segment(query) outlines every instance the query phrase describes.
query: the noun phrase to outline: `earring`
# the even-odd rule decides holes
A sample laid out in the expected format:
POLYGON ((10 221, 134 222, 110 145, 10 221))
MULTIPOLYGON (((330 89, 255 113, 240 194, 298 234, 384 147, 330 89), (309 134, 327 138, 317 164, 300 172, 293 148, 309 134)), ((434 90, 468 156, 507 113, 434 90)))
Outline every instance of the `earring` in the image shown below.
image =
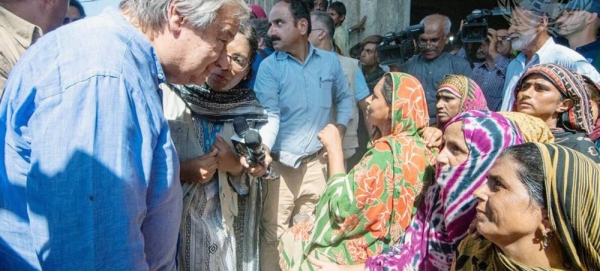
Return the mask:
POLYGON ((543 232, 542 235, 542 245, 543 249, 546 249, 548 247, 548 243, 549 233, 547 232, 543 232))

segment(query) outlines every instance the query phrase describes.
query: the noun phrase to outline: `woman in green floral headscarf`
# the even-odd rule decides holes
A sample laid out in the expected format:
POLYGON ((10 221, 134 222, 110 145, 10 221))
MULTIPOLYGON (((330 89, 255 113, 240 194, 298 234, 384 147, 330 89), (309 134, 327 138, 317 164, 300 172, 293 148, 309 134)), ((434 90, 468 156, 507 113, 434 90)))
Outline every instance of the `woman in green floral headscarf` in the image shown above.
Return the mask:
POLYGON ((347 175, 343 169, 339 134, 331 127, 326 127, 319 135, 329 155, 330 177, 327 188, 316 209, 316 219, 297 224, 281 237, 280 247, 282 268, 294 270, 315 270, 306 259, 306 255, 344 265, 363 263, 368 257, 379 254, 384 249, 396 243, 403 234, 414 213, 415 207, 433 176, 433 166, 436 153, 428 150, 417 133, 419 129, 428 125, 428 115, 423 88, 417 79, 405 73, 387 73, 377 85, 368 110, 369 119, 376 128, 374 139, 362 160, 347 175))

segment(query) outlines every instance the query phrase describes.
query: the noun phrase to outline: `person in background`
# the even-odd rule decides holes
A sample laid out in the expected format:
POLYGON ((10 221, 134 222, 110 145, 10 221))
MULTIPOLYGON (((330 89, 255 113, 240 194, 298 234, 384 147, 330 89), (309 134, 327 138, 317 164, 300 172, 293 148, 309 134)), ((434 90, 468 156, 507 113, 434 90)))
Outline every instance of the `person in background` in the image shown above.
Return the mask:
POLYGON ((597 32, 600 27, 600 1, 596 0, 576 0, 570 2, 564 6, 563 13, 556 21, 556 31, 558 35, 567 39, 570 48, 574 50, 580 54, 599 71, 600 69, 600 40, 597 36, 597 32))
MULTIPOLYGON (((258 72, 254 89, 261 104, 268 112, 268 123, 259 130, 267 150, 273 157, 273 170, 280 174, 280 178, 266 183, 268 192, 265 198, 262 226, 263 232, 261 236, 261 270, 279 270, 278 238, 289 228, 295 216, 312 214, 326 186, 327 174, 327 164, 317 134, 330 122, 333 113, 340 136, 344 135, 353 112, 354 100, 338 58, 335 53, 317 49, 307 40, 311 33, 312 25, 309 11, 305 3, 300 0, 283 0, 274 5, 269 15, 270 26, 269 33, 276 52, 262 62, 258 72), (337 112, 332 112, 334 105, 337 112)), ((256 170, 253 174, 264 173, 264 167, 256 170)))
POLYGON ((348 30, 344 27, 342 25, 345 20, 346 16, 346 8, 344 3, 338 1, 330 4, 326 12, 332 17, 335 26, 334 41, 334 45, 339 47, 342 55, 348 56, 350 47, 349 38, 349 34, 348 30))
POLYGON ((10 0, 0 0, 0 41, 0 81, 0 99, 1 99, 5 84, 10 72, 17 61, 25 51, 43 35, 53 30, 61 25, 66 13, 68 6, 68 0, 53 0, 49 1, 35 0, 22 0, 18 1, 10 0))
POLYGON ((251 19, 266 19, 267 17, 266 13, 263 8, 259 5, 255 4, 248 4, 248 5, 251 10, 251 19))
POLYGON ((509 36, 508 35, 508 30, 506 29, 499 29, 497 30, 496 31, 496 36, 498 40, 496 44, 496 48, 498 52, 498 53, 511 60, 514 58, 513 52, 512 51, 512 47, 509 36))
POLYGON ((588 136, 593 130, 594 123, 591 108, 591 104, 584 78, 580 75, 561 66, 554 64, 548 63, 536 65, 527 70, 519 81, 514 92, 516 102, 514 107, 514 111, 528 114, 542 119, 554 134, 556 143, 576 150, 586 155, 600 164, 600 158, 595 145, 588 136))
POLYGON ((473 196, 477 201, 477 215, 474 222, 476 233, 468 235, 459 245, 456 257, 452 265, 453 270, 600 270, 600 239, 598 235, 600 231, 600 213, 598 207, 600 203, 597 193, 599 189, 600 169, 593 161, 574 150, 559 145, 551 144, 528 143, 508 148, 503 152, 487 175, 487 182, 473 192, 473 196))
POLYGON ((83 7, 79 1, 77 0, 70 0, 69 2, 69 6, 67 12, 63 21, 63 25, 65 25, 81 19, 85 17, 86 15, 83 7))
POLYGON ((327 0, 314 0, 313 3, 313 9, 317 11, 327 12, 328 4, 329 1, 327 0))
MULTIPOLYGON (((4 270, 88 270, 109 268, 115 270, 177 270, 176 257, 182 209, 182 193, 179 175, 179 163, 167 119, 165 118, 159 85, 168 82, 179 84, 203 84, 214 68, 229 65, 225 46, 236 36, 240 22, 249 18, 249 9, 242 0, 225 0, 217 2, 186 0, 123 0, 117 9, 107 8, 101 14, 55 30, 36 42, 20 59, 7 82, 4 95, 0 101, 0 207, 0 267, 4 270)), ((59 26, 65 16, 63 12, 55 24, 59 26)))
POLYGON ((554 4, 544 0, 523 0, 512 12, 510 23, 510 27, 508 32, 513 50, 521 51, 516 58, 511 61, 507 69, 503 91, 503 100, 499 111, 511 111, 515 102, 513 93, 523 73, 531 67, 538 64, 551 63, 563 66, 568 69, 576 71, 591 78, 595 83, 600 83, 600 75, 592 65, 579 54, 570 48, 555 43, 553 38, 549 34, 549 21, 553 19, 549 17, 549 12, 553 12, 554 4))
POLYGON ((371 92, 373 91, 374 87, 379 81, 385 72, 379 64, 379 61, 377 53, 377 46, 383 41, 383 37, 379 35, 373 35, 365 38, 361 43, 361 47, 360 62, 363 74, 366 80, 368 85, 371 92))
MULTIPOLYGON (((481 53, 484 58, 482 62, 474 63, 472 79, 479 84, 487 102, 489 109, 493 111, 498 111, 502 103, 503 95, 503 88, 506 74, 506 70, 510 61, 505 55, 499 52, 498 44, 501 42, 506 42, 498 38, 496 30, 489 28, 488 31, 487 39, 483 41, 479 49, 478 55, 481 53)), ((510 49, 510 45, 508 45, 509 51, 510 49)))
MULTIPOLYGON (((371 95, 364 77, 358 65, 358 61, 338 54, 338 58, 358 107, 355 104, 353 113, 343 138, 343 145, 345 164, 348 168, 354 167, 364 154, 366 150, 366 142, 360 142, 358 136, 359 131, 367 134, 372 128, 367 120, 359 121, 360 112, 366 112, 368 104, 367 98, 371 95), (361 152, 360 147, 361 143, 365 146, 365 150, 361 152), (360 122, 364 125, 359 126, 360 122)), ((312 29, 308 40, 317 48, 327 51, 333 51, 333 38, 334 26, 332 18, 326 12, 314 11, 311 14, 312 29)))
POLYGON ((310 270, 306 255, 329 262, 332 258, 337 264, 350 265, 364 263, 367 258, 379 254, 385 249, 393 245, 400 239, 409 223, 427 187, 433 180, 435 158, 438 149, 428 150, 417 131, 428 125, 427 105, 424 99, 424 91, 417 79, 407 74, 399 73, 387 73, 380 81, 375 89, 369 109, 369 119, 375 126, 376 134, 368 151, 358 164, 346 174, 342 163, 340 138, 331 124, 319 133, 319 138, 327 149, 330 173, 328 186, 317 207, 316 219, 296 225, 283 235, 280 242, 283 254, 282 267, 288 270, 310 270))
POLYGON ((440 82, 436 96, 436 103, 438 128, 443 129, 448 121, 449 121, 459 114, 471 110, 488 110, 486 100, 478 84, 472 79, 462 75, 447 75, 440 82))
POLYGON ((248 75, 248 79, 246 81, 247 87, 253 89, 256 79, 256 75, 263 60, 270 56, 274 52, 273 43, 271 39, 268 34, 269 29, 270 25, 267 19, 251 19, 250 22, 256 33, 258 44, 257 54, 252 63, 252 70, 253 72, 248 75))
POLYGON ((431 127, 437 124, 437 111, 435 105, 436 101, 437 87, 442 79, 448 74, 455 74, 470 77, 472 72, 471 66, 469 62, 463 58, 444 52, 444 49, 450 33, 451 24, 450 19, 446 16, 438 14, 425 16, 421 21, 425 28, 423 33, 418 37, 417 44, 420 49, 420 53, 412 57, 407 61, 398 66, 398 71, 405 72, 418 78, 425 90, 431 127))

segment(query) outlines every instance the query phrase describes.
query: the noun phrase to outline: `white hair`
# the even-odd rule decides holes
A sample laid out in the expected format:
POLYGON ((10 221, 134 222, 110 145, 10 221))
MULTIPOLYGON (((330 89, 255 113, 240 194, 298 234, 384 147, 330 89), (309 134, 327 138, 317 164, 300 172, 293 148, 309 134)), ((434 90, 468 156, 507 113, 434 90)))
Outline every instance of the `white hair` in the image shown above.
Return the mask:
POLYGON ((176 9, 181 16, 188 18, 190 24, 197 29, 205 29, 215 20, 220 9, 225 5, 230 5, 234 7, 231 15, 243 22, 249 19, 250 10, 246 3, 242 0, 122 0, 119 6, 121 10, 125 11, 138 26, 145 30, 159 30, 167 20, 167 14, 169 6, 173 1, 176 9))
POLYGON ((443 22, 444 34, 445 36, 449 36, 451 28, 451 22, 449 18, 447 16, 439 14, 432 14, 423 18, 420 22, 421 24, 425 25, 427 20, 428 21, 435 19, 440 19, 440 18, 444 20, 443 22))

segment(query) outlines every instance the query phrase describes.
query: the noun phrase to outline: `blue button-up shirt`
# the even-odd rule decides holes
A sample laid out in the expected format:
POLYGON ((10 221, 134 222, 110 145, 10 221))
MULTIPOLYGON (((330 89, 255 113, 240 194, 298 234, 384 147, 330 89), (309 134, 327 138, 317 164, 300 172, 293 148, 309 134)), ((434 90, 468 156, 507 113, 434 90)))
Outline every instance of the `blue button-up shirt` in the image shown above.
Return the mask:
POLYGON ((9 76, 0 105, 0 264, 0 270, 175 270, 176 247, 180 222, 182 200, 177 157, 162 110, 158 86, 165 78, 158 59, 148 39, 126 21, 119 11, 110 8, 101 14, 60 28, 43 37, 23 55, 9 76))
POLYGON ((503 102, 500 111, 511 111, 515 100, 514 91, 521 76, 528 69, 536 64, 551 63, 557 64, 586 75, 596 83, 600 83, 600 75, 592 65, 583 57, 575 51, 567 47, 555 43, 553 38, 549 38, 539 50, 535 54, 530 61, 526 64, 526 55, 522 52, 513 60, 509 64, 503 90, 503 102))
POLYGON ((487 64, 487 62, 475 63, 473 69, 472 78, 480 87, 485 97, 489 109, 493 111, 498 111, 502 103, 503 96, 503 87, 506 74, 506 70, 510 60, 499 53, 494 60, 494 67, 490 69, 487 64))
POLYGON ((293 167, 298 167, 302 157, 315 153, 323 147, 316 136, 329 122, 332 103, 337 103, 337 123, 346 126, 353 112, 353 106, 354 100, 337 56, 333 53, 316 49, 311 43, 305 62, 301 62, 285 52, 276 52, 264 60, 260 65, 255 84, 255 91, 259 100, 268 113, 268 123, 262 127, 260 131, 264 144, 274 152, 280 152, 280 162, 293 167))

